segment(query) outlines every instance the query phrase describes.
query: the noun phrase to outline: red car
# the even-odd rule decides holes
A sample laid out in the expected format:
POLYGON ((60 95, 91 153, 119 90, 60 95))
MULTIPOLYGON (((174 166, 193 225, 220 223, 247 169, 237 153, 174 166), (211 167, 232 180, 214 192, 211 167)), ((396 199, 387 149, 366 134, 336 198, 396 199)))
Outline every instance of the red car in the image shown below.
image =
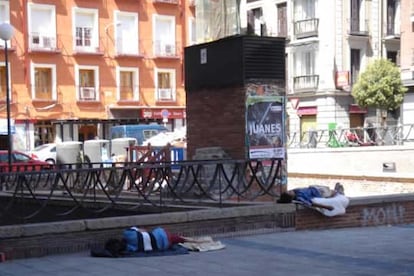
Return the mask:
MULTIPOLYGON (((50 170, 54 166, 47 162, 35 159, 24 153, 19 151, 11 151, 12 162, 11 163, 12 167, 12 171, 33 171, 50 170)), ((9 166, 8 159, 8 150, 0 150, 0 172, 5 172, 9 171, 8 164, 9 166)))

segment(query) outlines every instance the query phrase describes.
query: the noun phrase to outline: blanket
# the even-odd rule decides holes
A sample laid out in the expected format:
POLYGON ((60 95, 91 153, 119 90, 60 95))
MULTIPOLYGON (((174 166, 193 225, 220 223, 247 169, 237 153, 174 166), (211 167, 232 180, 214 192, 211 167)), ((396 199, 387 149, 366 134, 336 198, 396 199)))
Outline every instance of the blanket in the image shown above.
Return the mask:
POLYGON ((202 252, 217 250, 224 249, 225 245, 219 241, 215 241, 209 236, 204 236, 206 237, 193 238, 191 239, 195 242, 187 242, 179 244, 191 251, 195 251, 202 252))
POLYGON ((188 254, 189 254, 189 250, 186 248, 180 245, 176 244, 171 247, 167 250, 161 251, 136 252, 122 252, 117 256, 114 255, 109 251, 104 248, 100 248, 92 249, 90 253, 92 257, 108 257, 112 258, 123 257, 143 257, 164 256, 188 254))
POLYGON ((328 209, 309 206, 306 204, 302 202, 298 201, 294 201, 294 203, 309 207, 321 213, 326 216, 330 217, 342 215, 346 213, 346 208, 348 207, 349 203, 349 198, 343 195, 338 193, 334 197, 324 198, 317 197, 312 199, 312 203, 320 204, 333 207, 333 210, 328 210, 328 209))

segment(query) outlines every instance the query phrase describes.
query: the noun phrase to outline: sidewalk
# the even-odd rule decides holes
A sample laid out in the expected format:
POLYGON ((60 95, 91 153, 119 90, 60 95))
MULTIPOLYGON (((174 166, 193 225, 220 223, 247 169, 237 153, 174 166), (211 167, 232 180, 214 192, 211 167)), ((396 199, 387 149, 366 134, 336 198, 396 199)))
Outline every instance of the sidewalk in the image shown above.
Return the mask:
POLYGON ((94 258, 89 256, 89 252, 83 252, 75 254, 50 256, 41 258, 13 260, 0 263, 0 276, 17 276, 24 275, 37 276, 52 275, 56 276, 69 275, 118 275, 181 275, 232 275, 236 276, 269 275, 380 275, 414 275, 414 224, 408 225, 308 231, 284 232, 229 238, 219 238, 227 247, 223 250, 200 253, 192 252, 188 255, 140 258, 94 258))

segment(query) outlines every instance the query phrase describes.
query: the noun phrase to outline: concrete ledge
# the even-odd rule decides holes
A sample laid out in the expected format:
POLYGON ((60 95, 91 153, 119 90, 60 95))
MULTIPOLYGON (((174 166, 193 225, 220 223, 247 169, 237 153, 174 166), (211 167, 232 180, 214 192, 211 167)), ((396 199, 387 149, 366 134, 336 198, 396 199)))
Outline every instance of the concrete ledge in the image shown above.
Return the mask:
POLYGON ((386 225, 393 225, 414 223, 414 194, 408 194, 406 195, 396 195, 378 196, 351 198, 345 215, 334 217, 327 217, 316 211, 306 208, 299 207, 296 212, 295 223, 296 230, 313 229, 326 229, 333 228, 356 227, 360 227, 386 225))
POLYGON ((245 206, 224 208, 212 208, 200 210, 136 216, 95 219, 54 223, 43 223, 0 227, 0 252, 4 252, 7 259, 36 257, 55 254, 83 251, 100 246, 109 238, 119 237, 122 230, 129 226, 136 225, 149 228, 160 225, 173 232, 188 236, 219 235, 232 235, 232 233, 248 233, 252 234, 267 231, 280 231, 280 229, 294 229, 299 230, 375 226, 380 225, 414 223, 414 194, 374 196, 351 198, 350 204, 345 215, 336 217, 325 217, 316 211, 304 208, 298 208, 293 204, 277 204, 273 203, 253 204, 245 206))
POLYGON ((350 206, 356 206, 374 204, 392 203, 397 202, 414 202, 414 194, 410 193, 411 194, 393 194, 384 196, 384 195, 373 196, 355 197, 350 199, 350 206))
POLYGON ((0 237, 5 238, 27 237, 41 235, 90 231, 129 227, 133 225, 142 226, 160 225, 184 223, 211 220, 219 220, 240 217, 256 216, 274 214, 281 214, 295 211, 294 206, 285 204, 280 205, 271 204, 250 205, 241 207, 219 208, 214 208, 203 210, 154 214, 131 216, 80 220, 45 223, 28 224, 12 226, 4 226, 0 227, 0 237))
POLYGON ((107 218, 32 224, 0 227, 0 252, 4 252, 8 260, 15 258, 26 258, 43 256, 47 255, 83 251, 103 245, 108 238, 119 238, 123 229, 135 225, 150 228, 160 225, 173 232, 187 236, 222 235, 229 233, 248 233, 253 234, 259 231, 280 231, 280 229, 292 229, 294 225, 295 208, 291 205, 284 205, 272 203, 263 203, 259 204, 250 204, 246 206, 221 208, 211 208, 200 210, 133 216, 107 218))
POLYGON ((143 215, 131 216, 120 217, 116 217, 97 219, 89 219, 84 221, 87 230, 91 230, 108 229, 113 228, 126 227, 136 225, 136 226, 155 225, 159 225, 175 223, 182 223, 188 221, 186 212, 172 212, 166 213, 143 215))

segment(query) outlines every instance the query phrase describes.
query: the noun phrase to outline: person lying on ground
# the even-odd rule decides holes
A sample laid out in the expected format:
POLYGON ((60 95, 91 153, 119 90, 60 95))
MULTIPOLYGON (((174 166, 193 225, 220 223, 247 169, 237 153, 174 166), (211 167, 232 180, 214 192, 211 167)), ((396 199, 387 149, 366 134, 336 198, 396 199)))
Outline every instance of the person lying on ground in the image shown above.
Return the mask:
POLYGON ((290 203, 295 200, 300 202, 306 206, 311 207, 322 208, 331 211, 335 208, 331 205, 326 205, 321 203, 317 200, 312 199, 319 198, 332 198, 338 195, 344 195, 344 188, 340 183, 336 183, 334 190, 331 189, 327 186, 318 185, 314 185, 304 188, 298 188, 282 193, 280 197, 277 201, 279 203, 290 203))
POLYGON ((126 253, 142 252, 161 251, 165 251, 171 248, 173 245, 186 242, 199 242, 193 239, 174 234, 161 227, 157 227, 148 232, 146 229, 135 227, 131 227, 124 230, 121 239, 109 239, 105 244, 105 249, 109 251, 113 256, 119 256, 126 253))

